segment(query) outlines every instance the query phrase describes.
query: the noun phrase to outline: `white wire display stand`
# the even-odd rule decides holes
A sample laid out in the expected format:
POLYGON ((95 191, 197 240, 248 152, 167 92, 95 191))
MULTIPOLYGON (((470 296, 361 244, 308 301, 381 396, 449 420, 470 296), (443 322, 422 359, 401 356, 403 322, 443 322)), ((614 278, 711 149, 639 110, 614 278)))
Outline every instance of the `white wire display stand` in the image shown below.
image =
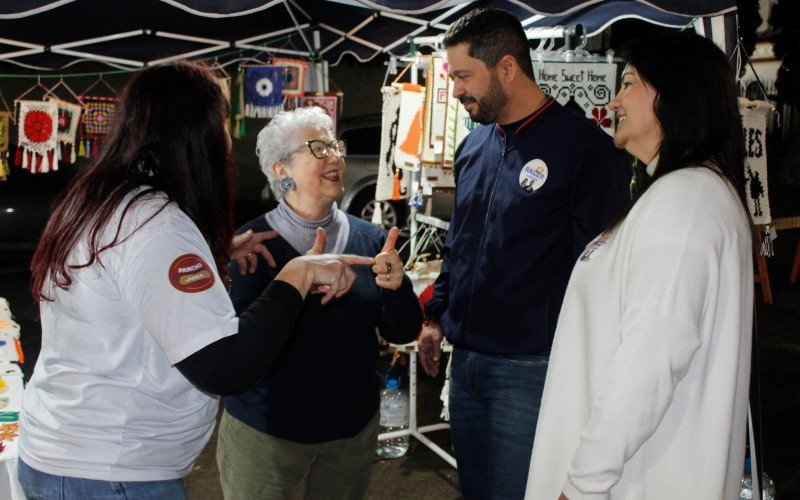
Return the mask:
MULTIPOLYGON (((406 436, 414 437, 453 467, 457 467, 455 458, 423 434, 441 430, 449 430, 449 423, 443 422, 429 425, 419 426, 417 418, 417 342, 403 345, 394 345, 395 350, 409 354, 409 368, 408 372, 409 384, 409 424, 407 429, 378 434, 378 441, 406 436)), ((442 352, 451 352, 453 347, 448 344, 442 346, 442 352)))

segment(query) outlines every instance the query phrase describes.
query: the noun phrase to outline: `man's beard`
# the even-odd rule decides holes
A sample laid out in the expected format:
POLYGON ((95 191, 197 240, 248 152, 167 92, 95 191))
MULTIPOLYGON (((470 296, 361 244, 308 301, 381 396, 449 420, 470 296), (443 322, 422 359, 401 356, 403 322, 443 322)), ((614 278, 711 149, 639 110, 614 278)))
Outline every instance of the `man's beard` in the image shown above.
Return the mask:
POLYGON ((473 122, 484 124, 488 124, 496 122, 499 114, 508 101, 508 96, 503 90, 495 73, 492 72, 489 89, 483 97, 477 99, 472 96, 466 95, 459 98, 462 104, 466 104, 470 102, 475 102, 476 106, 469 113, 473 122))

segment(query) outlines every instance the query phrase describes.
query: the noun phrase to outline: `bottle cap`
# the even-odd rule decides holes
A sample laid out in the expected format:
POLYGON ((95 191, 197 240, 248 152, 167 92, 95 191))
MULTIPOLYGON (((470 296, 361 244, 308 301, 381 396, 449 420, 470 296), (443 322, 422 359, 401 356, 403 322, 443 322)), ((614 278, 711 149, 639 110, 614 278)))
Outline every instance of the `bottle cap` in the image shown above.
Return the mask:
POLYGON ((398 389, 400 386, 400 381, 397 379, 387 379, 386 382, 386 388, 392 390, 398 389))

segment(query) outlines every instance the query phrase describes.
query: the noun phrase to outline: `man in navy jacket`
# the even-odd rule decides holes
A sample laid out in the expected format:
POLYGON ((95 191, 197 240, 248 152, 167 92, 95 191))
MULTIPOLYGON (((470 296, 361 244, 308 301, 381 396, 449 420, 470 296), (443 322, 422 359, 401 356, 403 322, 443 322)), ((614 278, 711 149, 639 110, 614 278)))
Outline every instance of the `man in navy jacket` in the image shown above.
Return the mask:
POLYGON ((523 498, 525 489, 536 423, 554 331, 572 266, 583 248, 602 231, 628 201, 629 164, 614 147, 611 138, 594 124, 544 95, 534 80, 528 42, 520 22, 507 12, 493 9, 476 9, 452 24, 445 37, 449 75, 454 81, 453 92, 478 126, 459 146, 455 156, 456 203, 444 251, 444 264, 432 298, 426 305, 427 320, 420 337, 420 357, 424 370, 433 377, 438 373, 442 334, 454 345, 450 393, 451 427, 462 493, 466 499, 523 498))

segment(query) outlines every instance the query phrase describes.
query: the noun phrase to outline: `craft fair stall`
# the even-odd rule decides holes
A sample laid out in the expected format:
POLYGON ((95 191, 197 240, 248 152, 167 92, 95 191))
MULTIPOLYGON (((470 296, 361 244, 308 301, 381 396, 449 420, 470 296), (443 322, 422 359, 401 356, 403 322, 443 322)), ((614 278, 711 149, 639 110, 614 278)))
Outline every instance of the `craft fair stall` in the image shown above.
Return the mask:
MULTIPOLYGON (((431 217, 425 207, 433 194, 455 188, 453 168, 456 146, 475 127, 459 101, 453 98, 441 38, 449 24, 478 3, 465 0, 236 0, 221 2, 209 0, 23 0, 0 3, 0 73, 18 69, 32 85, 20 95, 0 95, 0 177, 13 174, 12 165, 42 175, 96 153, 116 107, 116 92, 102 73, 129 72, 151 65, 185 59, 203 59, 215 69, 232 102, 231 131, 236 138, 248 134, 245 118, 267 119, 283 109, 311 105, 323 106, 336 121, 345 97, 331 89, 327 71, 348 56, 362 62, 384 60, 388 69, 384 87, 374 89, 383 104, 375 199, 408 202, 411 215, 408 269, 419 293, 437 277, 447 223, 431 217), (70 76, 86 64, 93 64, 93 83, 79 93, 70 84, 70 76), (43 85, 41 75, 59 78, 43 85), (10 137, 17 145, 12 154, 10 137)), ((620 62, 612 53, 588 53, 585 42, 619 19, 635 18, 671 28, 691 28, 713 39, 731 58, 733 67, 737 62, 736 7, 735 0, 582 0, 498 0, 479 3, 507 9, 519 17, 531 40, 535 75, 542 90, 585 116, 612 136, 615 124, 607 106, 617 87, 620 62)), ((757 194, 750 202, 761 223, 769 224, 765 172, 755 151, 748 165, 749 192, 757 194)), ((455 466, 454 460, 422 434, 447 425, 419 426, 414 413, 408 432, 455 466)), ((411 356, 411 409, 415 409, 416 357, 414 344, 398 348, 411 356)), ((762 104, 744 103, 746 123, 758 130, 762 104)), ((359 106, 363 96, 348 96, 348 106, 359 106)))

